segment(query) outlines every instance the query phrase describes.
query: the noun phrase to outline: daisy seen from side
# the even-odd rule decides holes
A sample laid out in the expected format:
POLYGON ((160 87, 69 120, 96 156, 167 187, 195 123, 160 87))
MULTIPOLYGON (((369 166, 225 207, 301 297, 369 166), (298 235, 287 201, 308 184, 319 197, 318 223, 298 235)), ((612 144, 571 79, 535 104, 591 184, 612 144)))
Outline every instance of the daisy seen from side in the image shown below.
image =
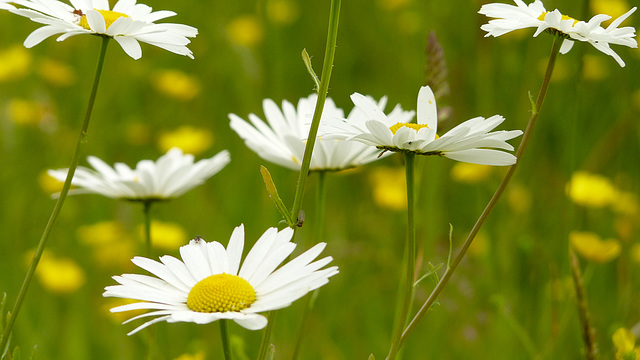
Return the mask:
POLYGON ((629 26, 620 28, 621 23, 637 10, 636 6, 613 21, 605 29, 600 25, 605 21, 610 20, 611 16, 604 14, 595 15, 588 22, 580 21, 563 14, 558 10, 547 11, 541 1, 537 0, 528 5, 521 0, 514 0, 516 6, 498 3, 484 4, 478 13, 494 18, 480 28, 487 32, 486 37, 491 36, 497 37, 515 30, 527 28, 536 28, 534 37, 538 36, 541 32, 546 31, 564 38, 560 52, 564 54, 572 48, 574 41, 580 41, 589 43, 598 50, 614 58, 621 67, 625 66, 624 60, 610 47, 611 44, 627 46, 633 48, 637 48, 637 42, 635 38, 635 28, 629 26))
POLYGON ((8 10, 15 14, 29 18, 33 21, 44 25, 31 33, 24 42, 25 47, 30 48, 38 44, 50 36, 59 35, 56 41, 62 41, 72 36, 83 34, 93 34, 113 38, 131 58, 138 59, 143 55, 139 42, 147 43, 177 54, 193 58, 193 52, 186 47, 190 42, 189 38, 195 37, 198 32, 196 28, 184 24, 166 23, 154 23, 177 14, 171 10, 153 11, 149 6, 136 3, 136 0, 119 0, 111 10, 108 0, 70 0, 71 5, 57 0, 12 0, 13 6, 8 10))
POLYGON ((234 229, 226 249, 218 242, 207 242, 199 238, 180 248, 181 260, 168 255, 160 257, 160 262, 142 257, 135 257, 132 262, 155 276, 128 274, 113 277, 120 285, 107 286, 103 295, 107 297, 117 297, 141 301, 111 309, 112 313, 143 309, 152 311, 129 319, 125 323, 147 317, 156 317, 135 328, 129 335, 157 322, 189 322, 204 324, 223 319, 229 319, 250 330, 263 329, 267 323, 267 318, 258 313, 284 308, 311 291, 328 283, 329 278, 339 273, 336 266, 323 268, 333 260, 330 256, 315 261, 327 244, 320 243, 281 266, 297 246, 291 240, 294 231, 289 227, 279 231, 275 228, 269 228, 257 241, 240 266, 244 243, 244 225, 234 229))
POLYGON ((417 103, 417 123, 399 122, 380 111, 368 98, 356 92, 350 97, 354 103, 366 116, 356 121, 342 120, 328 122, 320 128, 324 137, 357 141, 382 150, 397 152, 410 152, 419 155, 437 155, 460 161, 479 164, 502 166, 515 164, 516 157, 502 150, 513 151, 513 146, 505 142, 522 134, 520 130, 490 132, 505 120, 502 116, 496 115, 489 118, 478 117, 465 121, 441 136, 437 136, 437 111, 435 97, 430 87, 424 86, 419 91, 417 103))
MULTIPOLYGON (((247 121, 234 114, 229 115, 231 128, 244 140, 246 145, 263 159, 290 169, 300 171, 306 144, 318 96, 314 94, 298 101, 297 107, 284 99, 281 109, 272 99, 265 99, 262 104, 266 122, 254 114, 249 114, 247 121)), ((350 168, 369 163, 378 159, 381 151, 363 144, 336 139, 324 139, 319 136, 314 148, 310 166, 310 171, 335 171, 350 168)), ((336 118, 344 118, 344 110, 337 107, 331 98, 327 98, 325 104, 320 123, 336 118)), ((411 111, 403 111, 400 106, 396 106, 387 116, 399 122, 411 119, 415 114, 411 111)), ((349 114, 347 118, 356 121, 365 117, 364 113, 355 107, 349 114)), ((379 111, 383 112, 388 100, 384 97, 377 102, 372 98, 368 98, 379 111)))
MULTIPOLYGON (((202 183, 225 167, 230 161, 229 152, 225 150, 210 158, 194 162, 194 156, 190 154, 184 154, 180 148, 172 148, 155 162, 151 160, 141 160, 134 169, 123 163, 117 163, 112 167, 97 157, 89 156, 87 160, 93 169, 80 166, 77 169, 72 182, 77 188, 71 190, 69 194, 93 193, 116 199, 147 202, 172 199, 181 195, 202 183)), ((61 181, 65 180, 68 169, 48 170, 49 175, 61 181)))

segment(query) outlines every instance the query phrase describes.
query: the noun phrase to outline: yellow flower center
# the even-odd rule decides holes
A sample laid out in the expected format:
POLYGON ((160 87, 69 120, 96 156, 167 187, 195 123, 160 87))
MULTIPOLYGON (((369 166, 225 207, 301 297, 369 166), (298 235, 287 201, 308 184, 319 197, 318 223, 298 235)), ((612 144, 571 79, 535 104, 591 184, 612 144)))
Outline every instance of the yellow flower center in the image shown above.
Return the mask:
MULTIPOLYGON (((573 18, 563 14, 561 18, 561 20, 573 20, 573 24, 571 25, 574 25, 579 22, 579 21, 573 18)), ((546 15, 550 12, 546 11, 548 12, 543 12, 538 18, 538 20, 542 21, 546 21, 545 20, 546 15)))
MULTIPOLYGON (((106 27, 107 29, 118 19, 122 17, 129 18, 127 14, 122 13, 108 10, 99 10, 95 9, 104 17, 106 27)), ((81 18, 79 24, 82 27, 88 30, 92 30, 89 25, 85 14, 78 10, 76 10, 75 14, 81 15, 81 18)))
POLYGON ((395 135, 395 134, 400 128, 405 127, 411 128, 417 132, 421 129, 423 128, 427 128, 429 127, 425 124, 404 123, 398 123, 390 127, 391 132, 395 135))
POLYGON ((191 311, 209 313, 218 312, 239 311, 248 308, 256 299, 256 295, 252 286, 244 279, 238 276, 223 273, 210 276, 202 280, 195 285, 188 294, 187 306, 191 311))

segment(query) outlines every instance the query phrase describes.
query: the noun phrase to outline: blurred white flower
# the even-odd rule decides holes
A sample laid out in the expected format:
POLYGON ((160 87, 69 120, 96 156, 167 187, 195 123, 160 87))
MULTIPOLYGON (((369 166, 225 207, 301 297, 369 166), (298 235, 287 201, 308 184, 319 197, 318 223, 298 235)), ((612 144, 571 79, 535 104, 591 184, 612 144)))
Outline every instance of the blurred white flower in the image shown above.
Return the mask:
MULTIPOLYGON (((71 183, 78 188, 71 189, 70 194, 91 193, 99 194, 112 198, 139 201, 152 201, 169 199, 177 197, 199 185, 218 172, 228 164, 230 160, 229 152, 225 150, 210 159, 204 159, 194 163, 194 156, 190 154, 184 154, 180 148, 173 148, 155 162, 151 160, 141 160, 133 170, 124 163, 116 163, 113 168, 97 157, 89 156, 88 161, 95 170, 79 166, 71 183)), ((67 175, 67 169, 60 170, 49 170, 49 175, 63 182, 67 175)))
POLYGON ((24 42, 25 47, 30 48, 51 36, 61 34, 56 41, 62 41, 72 36, 82 34, 91 34, 110 37, 117 41, 125 52, 134 59, 138 59, 143 55, 139 42, 144 42, 164 49, 171 52, 193 58, 192 51, 186 47, 191 42, 188 38, 197 36, 197 29, 183 24, 165 23, 156 24, 155 21, 177 15, 171 11, 160 11, 152 12, 152 8, 143 4, 136 4, 136 0, 119 0, 110 11, 109 0, 70 0, 72 6, 57 0, 12 0, 17 8, 8 9, 13 13, 30 18, 32 21, 46 25, 32 32, 24 42))
MULTIPOLYGON (((273 100, 267 98, 263 102, 263 109, 267 123, 254 114, 248 116, 250 123, 233 114, 229 115, 231 128, 244 140, 246 145, 263 159, 293 170, 300 170, 313 115, 317 100, 317 95, 313 94, 306 98, 300 98, 297 107, 284 99, 281 110, 273 100)), ((314 149, 311 161, 310 170, 314 171, 333 170, 340 170, 354 167, 374 161, 380 156, 380 150, 358 143, 335 139, 329 140, 318 137, 314 149)), ((344 118, 344 111, 336 106, 331 98, 327 98, 322 113, 321 124, 333 118, 344 118)), ((399 121, 407 120, 413 117, 413 112, 403 111, 400 106, 396 106, 388 116, 399 121)), ((349 114, 348 119, 356 120, 364 117, 364 113, 355 107, 349 114)), ((371 101, 382 113, 388 100, 383 98, 378 102, 371 101)))
POLYGON ((199 238, 180 248, 182 261, 171 256, 161 256, 159 262, 143 257, 134 257, 133 263, 156 276, 125 274, 113 278, 121 285, 107 286, 103 295, 107 297, 117 297, 143 301, 112 308, 111 312, 119 312, 144 309, 155 310, 129 319, 125 323, 145 317, 158 316, 134 329, 130 335, 156 322, 190 322, 205 324, 221 319, 229 319, 250 330, 257 330, 266 327, 267 319, 258 313, 284 308, 311 291, 325 285, 330 277, 338 273, 337 266, 321 269, 333 260, 330 256, 315 261, 327 244, 321 243, 281 266, 297 246, 290 241, 294 231, 290 228, 279 231, 275 228, 268 229, 257 241, 240 267, 244 244, 244 225, 235 228, 226 249, 220 242, 207 242, 199 238))
POLYGON ((490 20, 487 24, 482 25, 481 29, 487 31, 486 36, 499 36, 515 30, 532 27, 537 29, 533 36, 535 37, 546 30, 552 33, 561 35, 564 39, 560 52, 564 54, 572 48, 574 40, 587 42, 600 51, 614 58, 620 66, 624 67, 625 63, 618 54, 610 48, 610 44, 622 45, 637 49, 637 43, 635 39, 635 27, 629 27, 617 28, 620 24, 630 16, 637 8, 633 8, 615 20, 606 28, 599 26, 603 22, 608 20, 612 17, 604 14, 595 15, 588 22, 580 21, 563 14, 558 10, 546 11, 541 0, 537 0, 527 6, 522 0, 514 0, 517 6, 497 3, 486 4, 481 7, 479 13, 495 19, 490 20))
POLYGON ((505 120, 502 116, 496 115, 487 119, 480 117, 471 119, 455 127, 440 137, 437 136, 437 109, 434 95, 430 87, 426 86, 419 90, 417 105, 417 123, 400 122, 384 114, 371 100, 360 94, 356 93, 351 96, 354 103, 367 116, 355 121, 332 121, 325 124, 322 136, 329 138, 338 138, 357 141, 384 150, 398 152, 411 152, 421 155, 435 155, 448 157, 454 160, 472 163, 501 166, 515 164, 516 157, 503 151, 487 148, 493 148, 507 150, 513 150, 512 146, 505 142, 522 134, 521 130, 489 132, 505 120))

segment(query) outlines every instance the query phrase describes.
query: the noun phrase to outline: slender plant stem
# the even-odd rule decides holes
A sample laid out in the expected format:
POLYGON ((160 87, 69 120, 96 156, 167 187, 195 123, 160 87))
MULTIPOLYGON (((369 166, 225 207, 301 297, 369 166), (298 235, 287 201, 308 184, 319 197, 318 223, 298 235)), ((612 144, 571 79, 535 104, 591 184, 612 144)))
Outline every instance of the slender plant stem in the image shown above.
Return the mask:
POLYGON ((396 312, 397 316, 397 322, 393 331, 392 341, 389 353, 388 358, 394 358, 401 346, 401 335, 407 321, 413 299, 414 288, 416 249, 416 237, 414 217, 415 209, 415 153, 405 152, 405 163, 407 196, 407 208, 408 220, 407 225, 406 264, 405 281, 403 291, 402 301, 400 304, 400 311, 396 312))
MULTIPOLYGON (((317 182, 316 203, 316 207, 314 229, 315 244, 321 242, 323 238, 325 208, 326 200, 326 170, 317 172, 318 177, 317 182)), ((297 338, 292 357, 292 360, 297 360, 299 356, 304 336, 306 333, 305 329, 308 316, 313 307, 315 299, 319 292, 318 288, 306 296, 306 301, 301 319, 297 338)))
POLYGON ((257 359, 260 360, 264 360, 266 357, 270 343, 271 333, 272 333, 275 322, 277 311, 273 310, 267 315, 268 319, 268 324, 263 335, 260 346, 259 353, 257 359))
MULTIPOLYGON (((472 229, 462 246, 459 252, 446 270, 443 276, 418 312, 404 331, 400 340, 400 347, 405 342, 407 338, 415 328, 420 320, 431 307, 446 285, 457 267, 464 257, 472 242, 509 183, 516 169, 517 165, 521 160, 523 152, 528 142, 544 101, 547 92, 557 56, 559 52, 563 39, 559 36, 555 36, 544 79, 532 113, 520 144, 516 152, 518 162, 509 168, 498 188, 472 229)), ((393 359, 396 355, 391 353, 387 359, 393 359)))
POLYGON ((151 211, 152 201, 143 201, 144 222, 145 250, 147 257, 151 256, 152 247, 151 228, 151 211))
POLYGON ((231 354, 227 325, 227 320, 225 319, 221 319, 220 321, 219 319, 220 327, 220 331, 222 342, 224 355, 224 359, 226 360, 230 360, 232 359, 231 354))
POLYGON ((33 257, 19 293, 2 335, 0 349, 4 349, 7 345, 9 337, 34 274, 40 259, 45 249, 48 238, 60 212, 70 189, 72 180, 79 162, 81 152, 87 140, 87 132, 96 95, 103 68, 109 37, 103 37, 96 71, 94 81, 89 98, 86 112, 74 153, 68 171, 63 187, 48 221, 46 225, 33 257))
POLYGON ((308 137, 298 182, 291 214, 294 219, 297 217, 302 205, 305 187, 309 171, 312 154, 315 144, 322 114, 327 94, 333 66, 337 37, 341 0, 332 0, 329 21, 329 26, 323 67, 317 101, 308 137))
POLYGON ((584 282, 578 258, 570 245, 569 249, 570 267, 576 296, 576 300, 585 349, 585 358, 588 360, 593 360, 597 359, 597 349, 594 330, 591 324, 588 308, 588 304, 585 292, 584 282))

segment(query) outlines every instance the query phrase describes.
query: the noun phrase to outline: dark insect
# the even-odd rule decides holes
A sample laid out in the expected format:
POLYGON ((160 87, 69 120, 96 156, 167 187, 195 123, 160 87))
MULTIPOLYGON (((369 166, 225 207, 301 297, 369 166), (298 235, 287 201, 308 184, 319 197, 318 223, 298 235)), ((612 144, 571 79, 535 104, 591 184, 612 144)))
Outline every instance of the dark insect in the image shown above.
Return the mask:
POLYGON ((72 12, 72 13, 76 15, 81 16, 81 17, 85 15, 82 11, 83 10, 77 9, 72 12))
POLYGON ((203 241, 203 240, 201 236, 195 236, 197 237, 193 240, 197 243, 201 242, 199 241, 203 241))

